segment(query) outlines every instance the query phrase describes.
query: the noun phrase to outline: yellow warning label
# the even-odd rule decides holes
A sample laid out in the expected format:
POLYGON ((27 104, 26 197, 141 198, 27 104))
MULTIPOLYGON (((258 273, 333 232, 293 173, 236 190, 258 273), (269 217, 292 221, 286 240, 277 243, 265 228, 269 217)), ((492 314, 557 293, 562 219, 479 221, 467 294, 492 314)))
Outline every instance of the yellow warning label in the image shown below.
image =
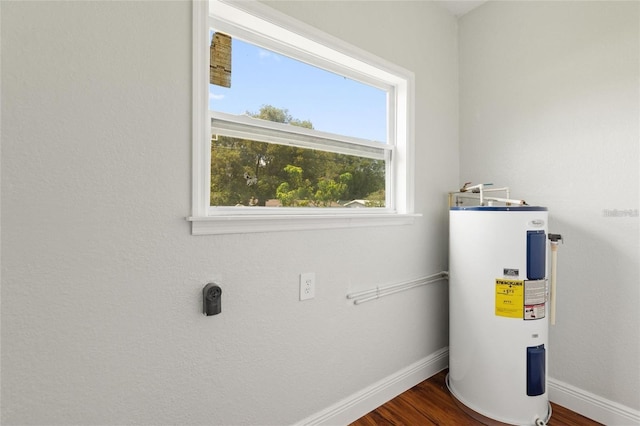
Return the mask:
POLYGON ((495 279, 496 290, 495 301, 495 315, 510 318, 518 318, 522 319, 524 316, 524 280, 495 279))

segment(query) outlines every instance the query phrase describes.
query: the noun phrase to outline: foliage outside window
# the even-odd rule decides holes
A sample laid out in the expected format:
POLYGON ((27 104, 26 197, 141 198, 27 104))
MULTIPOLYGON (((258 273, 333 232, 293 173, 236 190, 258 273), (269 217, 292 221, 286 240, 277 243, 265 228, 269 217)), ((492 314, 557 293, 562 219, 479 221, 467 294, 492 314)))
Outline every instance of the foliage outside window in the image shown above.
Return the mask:
MULTIPOLYGON (((385 207, 385 161, 351 155, 216 135, 211 144, 211 188, 210 201, 212 206, 306 207, 385 207)), ((312 122, 294 119, 284 110, 265 104, 254 117, 275 122, 312 129, 312 122)))

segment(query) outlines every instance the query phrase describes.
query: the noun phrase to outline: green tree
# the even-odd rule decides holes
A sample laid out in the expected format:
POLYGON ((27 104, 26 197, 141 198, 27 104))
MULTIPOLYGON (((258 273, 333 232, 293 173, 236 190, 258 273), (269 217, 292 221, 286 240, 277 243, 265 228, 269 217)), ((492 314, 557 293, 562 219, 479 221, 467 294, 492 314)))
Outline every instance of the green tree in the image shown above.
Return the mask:
POLYGON ((370 194, 366 197, 364 198, 367 200, 366 207, 385 207, 385 192, 384 188, 374 192, 370 194))
MULTIPOLYGON (((330 206, 339 200, 367 199, 368 195, 385 188, 385 165, 383 161, 295 147, 221 136, 212 141, 211 162, 211 204, 216 206, 253 205, 264 205, 268 200, 278 199, 283 206, 330 206)), ((247 113, 256 118, 312 129, 314 125, 308 120, 300 120, 292 117, 286 109, 277 108, 270 105, 263 105, 257 113, 247 113)))
POLYGON ((303 178, 303 170, 299 167, 291 165, 287 165, 284 170, 288 175, 287 181, 281 183, 276 190, 276 195, 282 206, 307 205, 309 200, 308 199, 309 193, 313 190, 309 180, 303 178))
POLYGON ((247 113, 249 116, 269 121, 293 125, 310 129, 313 129, 312 123, 308 120, 303 121, 292 117, 288 112, 288 109, 282 109, 269 105, 263 105, 258 113, 247 113))
POLYGON ((332 202, 335 202, 341 199, 347 191, 349 183, 352 181, 352 175, 348 171, 339 176, 338 182, 332 179, 324 178, 320 178, 317 185, 317 190, 314 196, 314 202, 316 205, 325 207, 330 206, 332 202))

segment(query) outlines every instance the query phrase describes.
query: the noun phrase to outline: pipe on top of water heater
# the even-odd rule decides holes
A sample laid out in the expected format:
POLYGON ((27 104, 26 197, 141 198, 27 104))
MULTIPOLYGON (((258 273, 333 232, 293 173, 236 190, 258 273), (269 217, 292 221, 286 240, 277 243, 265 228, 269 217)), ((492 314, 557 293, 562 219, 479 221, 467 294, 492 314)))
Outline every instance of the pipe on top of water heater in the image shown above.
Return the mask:
POLYGON ((510 205, 528 205, 524 200, 510 199, 509 191, 509 187, 493 188, 486 188, 486 186, 492 186, 494 183, 483 183, 470 186, 471 182, 466 182, 460 190, 459 193, 465 193, 467 192, 475 194, 479 194, 479 202, 481 206, 485 206, 485 200, 491 202, 501 202, 510 205), (487 197, 483 194, 486 192, 499 192, 503 190, 506 194, 506 198, 496 197, 487 197))

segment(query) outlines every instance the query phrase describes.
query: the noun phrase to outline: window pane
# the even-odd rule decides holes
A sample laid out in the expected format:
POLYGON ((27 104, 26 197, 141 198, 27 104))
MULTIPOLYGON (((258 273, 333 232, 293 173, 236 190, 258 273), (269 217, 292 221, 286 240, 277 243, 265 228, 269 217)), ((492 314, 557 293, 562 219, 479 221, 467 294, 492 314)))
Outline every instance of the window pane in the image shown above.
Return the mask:
MULTIPOLYGON (((256 117, 264 106, 271 106, 284 113, 276 120, 290 120, 310 124, 312 128, 321 131, 383 142, 387 141, 387 92, 379 89, 321 69, 245 42, 232 38, 231 88, 209 85, 209 109, 239 115, 247 113, 256 117)), ((274 121, 273 117, 260 117, 274 121)))
POLYGON ((211 160, 211 206, 315 207, 333 207, 337 208, 360 207, 385 207, 385 161, 354 156, 220 136, 212 141, 211 160))

